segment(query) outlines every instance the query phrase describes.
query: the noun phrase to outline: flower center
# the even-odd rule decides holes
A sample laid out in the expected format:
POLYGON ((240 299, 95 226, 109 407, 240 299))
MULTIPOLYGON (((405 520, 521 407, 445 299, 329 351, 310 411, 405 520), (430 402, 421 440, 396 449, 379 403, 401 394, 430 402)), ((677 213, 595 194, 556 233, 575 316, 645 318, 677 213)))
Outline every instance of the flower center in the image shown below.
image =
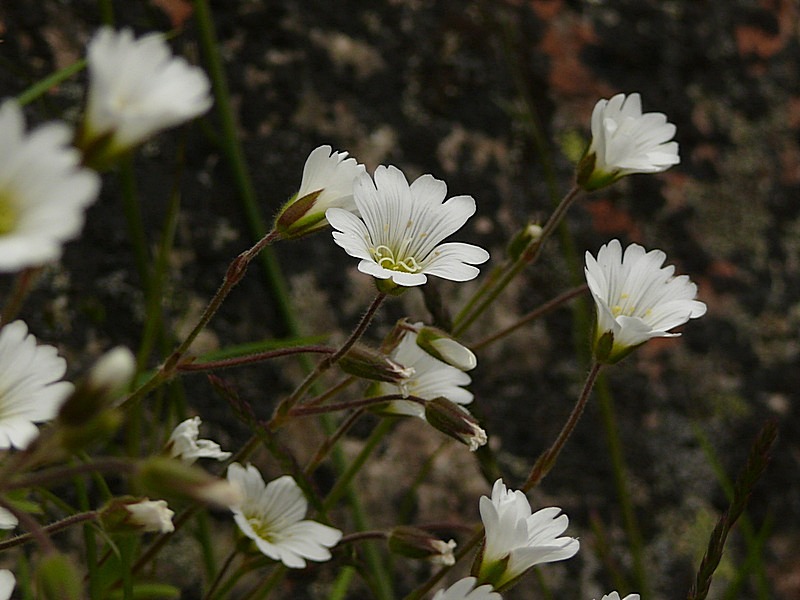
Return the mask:
POLYGON ((397 252, 385 245, 370 248, 370 251, 375 261, 382 267, 391 270, 409 273, 416 273, 422 270, 422 267, 413 256, 402 257, 409 245, 411 240, 407 239, 401 246, 397 252))
POLYGON ((624 293, 619 296, 618 304, 609 307, 614 317, 624 316, 633 317, 633 316, 646 317, 652 313, 652 309, 649 308, 642 312, 637 311, 636 304, 627 302, 629 298, 629 294, 624 293))
POLYGON ((265 522, 258 518, 254 517, 250 517, 246 520, 257 536, 262 539, 269 542, 274 542, 274 534, 269 527, 269 523, 265 522))
POLYGON ((0 194, 0 235, 9 233, 13 230, 17 222, 17 211, 12 202, 4 194, 0 194))

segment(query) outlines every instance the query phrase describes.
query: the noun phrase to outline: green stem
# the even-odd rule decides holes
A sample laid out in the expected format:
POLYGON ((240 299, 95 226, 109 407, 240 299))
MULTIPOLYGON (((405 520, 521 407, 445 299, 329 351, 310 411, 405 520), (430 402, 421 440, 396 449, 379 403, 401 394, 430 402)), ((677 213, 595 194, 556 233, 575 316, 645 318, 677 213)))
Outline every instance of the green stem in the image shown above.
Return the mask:
POLYGON ((405 396, 401 394, 392 394, 388 395, 365 398, 358 400, 314 406, 297 406, 289 411, 288 415, 292 417, 305 417, 353 409, 360 409, 386 403, 395 400, 402 400, 411 402, 415 402, 423 406, 425 405, 425 400, 421 398, 412 396, 405 396))
POLYGON ((568 419, 551 447, 539 456, 531 470, 530 475, 521 489, 526 492, 538 485, 554 466, 561 451, 574 430, 584 410, 601 369, 602 365, 595 362, 591 367, 583 388, 575 405, 568 419))
POLYGON ((67 467, 57 467, 40 471, 35 473, 23 476, 17 479, 13 479, 3 485, 4 490, 11 490, 50 485, 77 475, 88 474, 99 472, 131 473, 137 467, 131 460, 119 458, 100 458, 91 462, 67 467))
POLYGON ((37 275, 41 272, 42 268, 27 268, 16 276, 10 296, 3 308, 0 318, 0 324, 4 324, 9 322, 17 315, 35 280, 37 275))
POLYGON ((63 68, 38 82, 34 84, 17 96, 17 101, 20 106, 24 106, 36 100, 53 88, 82 70, 86 67, 86 59, 79 59, 79 60, 63 68))
POLYGON ((204 597, 203 595, 204 600, 210 600, 213 596, 214 593, 219 586, 225 574, 230 567, 238 553, 238 549, 234 548, 229 555, 217 573, 216 576, 204 597))
MULTIPOLYGON (((39 526, 41 532, 48 535, 59 532, 81 523, 96 520, 98 513, 94 510, 81 513, 75 514, 45 526, 39 526)), ((38 536, 31 533, 25 533, 0 542, 0 552, 4 551, 17 546, 39 540, 38 536)))
POLYGON ((336 349, 325 346, 314 345, 310 346, 296 346, 263 352, 250 355, 215 361, 182 363, 177 366, 177 370, 185 372, 215 370, 248 365, 266 361, 275 358, 299 354, 309 353, 334 354, 336 349))

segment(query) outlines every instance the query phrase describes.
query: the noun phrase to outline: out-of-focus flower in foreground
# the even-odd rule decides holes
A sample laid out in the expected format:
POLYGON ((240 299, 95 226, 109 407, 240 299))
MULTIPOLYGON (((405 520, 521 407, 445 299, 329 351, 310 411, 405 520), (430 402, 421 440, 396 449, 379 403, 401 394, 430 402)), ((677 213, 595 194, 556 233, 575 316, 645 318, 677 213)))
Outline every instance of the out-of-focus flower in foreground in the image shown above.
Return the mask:
POLYGON ((666 115, 659 113, 642 113, 640 94, 634 93, 629 95, 617 94, 609 100, 601 99, 595 106, 591 119, 592 140, 578 167, 577 184, 589 191, 606 186, 627 175, 637 173, 654 173, 661 172, 680 162, 677 142, 671 141, 676 131, 675 125, 667 121, 666 115))
POLYGON ((474 265, 488 261, 489 255, 486 250, 470 244, 455 242, 441 242, 462 227, 476 210, 475 201, 471 196, 456 196, 444 202, 447 192, 446 184, 430 175, 422 175, 410 185, 402 172, 393 166, 378 166, 373 179, 366 173, 357 177, 354 186, 354 200, 361 217, 341 208, 329 208, 325 215, 335 230, 333 234, 335 242, 351 256, 361 259, 357 269, 374 277, 379 281, 379 288, 388 290, 425 284, 429 275, 456 281, 467 281, 475 278, 480 271, 474 265))
POLYGON ((535 565, 568 559, 575 555, 579 549, 579 540, 569 537, 559 537, 567 528, 569 520, 557 507, 544 508, 532 514, 530 505, 523 491, 508 490, 501 480, 497 480, 493 487, 491 498, 484 496, 480 498, 480 513, 485 529, 485 542, 473 568, 473 573, 481 583, 488 583, 500 591, 511 585, 529 569, 535 565))
POLYGON ((501 600, 501 595, 493 590, 492 585, 482 585, 475 587, 477 581, 475 577, 465 577, 456 582, 448 588, 437 591, 432 600, 501 600))
POLYGON ((85 153, 90 164, 102 164, 117 155, 139 144, 160 131, 192 119, 206 112, 212 104, 209 79, 200 68, 192 66, 182 57, 174 57, 162 34, 151 33, 136 39, 130 29, 116 31, 108 27, 101 27, 88 44, 87 59, 89 82, 86 112, 78 143, 85 153))
POLYGON ((61 405, 74 389, 72 384, 61 380, 66 371, 66 361, 59 356, 56 348, 48 345, 38 345, 35 337, 29 333, 26 323, 18 320, 4 325, 0 331, 0 449, 16 448, 24 449, 39 435, 35 423, 49 421, 55 417, 61 405))
POLYGON ((0 600, 9 600, 13 592, 16 582, 14 574, 10 571, 6 569, 0 569, 0 600))
POLYGON ((212 458, 220 461, 225 460, 231 456, 230 452, 222 451, 220 445, 211 440, 198 439, 201 421, 200 417, 195 416, 180 423, 173 431, 166 445, 169 455, 190 465, 200 458, 212 458))
POLYGON ((662 267, 667 256, 660 250, 645 251, 642 246, 632 244, 623 251, 619 240, 613 240, 600 248, 596 260, 590 253, 586 253, 585 275, 591 292, 595 300, 597 317, 593 344, 595 357, 598 362, 610 364, 616 363, 641 344, 654 337, 671 337, 681 335, 668 331, 706 313, 706 305, 696 299, 697 287, 686 275, 674 276, 674 266, 662 267))
POLYGON ((0 272, 9 273, 61 258, 63 243, 79 235, 84 222, 84 209, 95 200, 99 189, 99 177, 93 172, 80 167, 80 154, 68 145, 73 135, 70 128, 62 123, 46 123, 29 132, 25 132, 25 118, 18 104, 12 100, 6 100, 0 107, 0 185, 0 272))
POLYGON ((281 209, 275 222, 275 227, 285 238, 298 237, 320 229, 328 225, 325 215, 328 208, 337 207, 350 212, 358 212, 353 197, 353 185, 355 178, 365 172, 365 167, 345 152, 335 152, 330 145, 323 145, 313 150, 305 162, 300 189, 281 209))
POLYGON ((234 462, 228 469, 228 480, 241 491, 242 499, 238 504, 230 506, 236 523, 244 535, 253 540, 260 552, 271 558, 280 561, 289 568, 304 568, 307 560, 322 562, 332 558, 329 549, 337 544, 342 536, 342 532, 332 527, 310 520, 304 520, 307 510, 307 501, 298 485, 292 477, 285 475, 266 484, 258 470, 252 464, 246 467, 234 462))

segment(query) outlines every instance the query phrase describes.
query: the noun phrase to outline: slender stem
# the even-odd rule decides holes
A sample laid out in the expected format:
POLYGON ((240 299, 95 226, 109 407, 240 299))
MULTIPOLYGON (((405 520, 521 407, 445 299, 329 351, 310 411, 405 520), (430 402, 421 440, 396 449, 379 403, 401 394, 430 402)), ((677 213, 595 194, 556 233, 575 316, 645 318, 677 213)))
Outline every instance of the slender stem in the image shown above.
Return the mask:
POLYGON ((510 264, 499 278, 493 288, 485 293, 483 299, 467 314, 462 311, 455 317, 453 332, 455 336, 463 333, 500 294, 515 277, 527 266, 536 262, 545 243, 562 221, 568 209, 580 195, 581 189, 576 185, 565 195, 545 224, 539 237, 530 243, 517 260, 510 264))
POLYGON ((337 545, 337 547, 347 544, 354 543, 365 540, 387 540, 389 536, 388 532, 377 530, 375 531, 364 531, 353 533, 343 536, 337 545))
POLYGON ((20 106, 24 106, 36 100, 45 94, 52 88, 63 82, 82 70, 86 67, 86 59, 80 59, 75 62, 41 80, 34 84, 17 96, 17 101, 20 106))
POLYGON ((0 506, 15 516, 21 525, 30 532, 28 534, 37 543, 45 554, 55 553, 57 550, 45 528, 38 523, 31 515, 24 511, 20 510, 15 506, 7 501, 4 497, 0 496, 0 506))
POLYGON ((307 406, 312 406, 321 404, 345 389, 357 381, 357 377, 349 376, 344 379, 340 382, 321 394, 310 399, 304 403, 307 406))
POLYGON ((309 478, 343 435, 347 432, 364 413, 366 409, 361 409, 352 412, 340 425, 321 445, 304 469, 304 474, 309 478))
POLYGON ((261 362, 275 358, 305 353, 335 354, 336 350, 330 347, 315 345, 309 346, 297 346, 262 352, 246 356, 237 357, 215 361, 201 362, 192 362, 182 363, 177 366, 177 371, 207 371, 248 365, 261 362))
POLYGON ((222 581, 223 577, 233 562, 238 553, 238 549, 234 548, 229 555, 217 573, 216 576, 204 597, 203 595, 204 600, 209 600, 212 598, 214 593, 222 581))
POLYGON ((42 268, 26 268, 15 279, 10 296, 3 308, 0 318, 0 324, 4 324, 10 322, 18 313, 37 275, 41 272, 42 268))
POLYGON ((135 469, 136 465, 129 460, 118 458, 102 458, 89 463, 66 467, 58 467, 44 470, 12 480, 2 486, 6 490, 21 489, 46 485, 79 475, 92 473, 101 471, 121 473, 129 473, 135 469))
POLYGON ((304 417, 352 409, 354 408, 359 409, 385 403, 394 400, 401 400, 415 402, 421 405, 425 406, 425 400, 421 398, 412 396, 405 396, 401 394, 393 394, 389 395, 379 396, 332 404, 313 406, 298 406, 289 410, 288 415, 292 417, 304 417))
POLYGON ((603 366, 595 361, 591 367, 583 388, 579 397, 567 421, 552 446, 539 456, 534 465, 527 480, 521 489, 526 492, 538 485, 554 466, 558 457, 566 442, 572 433, 580 418, 591 394, 592 389, 603 366))
POLYGON ((475 343, 469 345, 472 350, 476 350, 493 343, 501 339, 521 327, 532 321, 542 317, 558 308, 570 300, 584 293, 588 290, 588 285, 584 284, 567 291, 540 306, 522 317, 516 322, 508 327, 475 343))
MULTIPOLYGON (((95 511, 88 511, 81 513, 75 514, 45 526, 40 526, 40 531, 48 535, 59 532, 77 524, 95 520, 99 514, 95 511)), ((0 542, 0 552, 4 551, 16 546, 28 543, 32 541, 37 541, 39 538, 32 533, 25 533, 0 542)))

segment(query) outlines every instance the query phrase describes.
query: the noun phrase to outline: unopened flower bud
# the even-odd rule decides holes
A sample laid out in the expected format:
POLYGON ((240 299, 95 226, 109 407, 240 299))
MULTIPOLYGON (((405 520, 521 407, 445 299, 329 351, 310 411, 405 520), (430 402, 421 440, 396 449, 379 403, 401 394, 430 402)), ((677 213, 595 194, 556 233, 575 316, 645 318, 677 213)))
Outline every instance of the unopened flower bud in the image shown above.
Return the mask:
POLYGON ((474 451, 487 443, 487 436, 485 431, 478 425, 478 421, 465 409, 459 405, 443 397, 439 397, 425 403, 425 418, 433 427, 455 439, 469 446, 470 451, 474 451))
POLYGON ((97 361, 83 381, 79 382, 72 394, 61 407, 58 418, 63 425, 70 427, 78 427, 86 424, 103 411, 114 404, 125 391, 135 373, 136 361, 131 351, 124 347, 116 347, 106 353, 97 361))
POLYGON ((174 458, 179 459, 186 464, 190 465, 200 458, 211 458, 222 461, 227 459, 231 456, 230 452, 222 451, 220 445, 211 440, 198 439, 201 421, 200 417, 195 416, 180 423, 173 431, 165 447, 165 452, 174 458))
POLYGON ((388 542, 391 551, 400 555, 416 559, 426 559, 436 564, 447 566, 455 564, 453 552, 457 543, 452 539, 446 542, 421 529, 407 526, 397 526, 390 532, 388 542))
POLYGON ((236 504, 240 501, 240 491, 226 480, 211 476, 203 470, 174 459, 160 456, 150 458, 143 462, 137 475, 139 484, 145 489, 154 493, 154 495, 187 497, 204 503, 226 508, 236 504))
POLYGON ((153 532, 166 533, 174 531, 172 520, 174 512, 168 508, 167 503, 163 500, 152 501, 146 498, 141 499, 130 496, 126 496, 113 499, 100 510, 99 519, 105 530, 111 533, 134 532, 153 532))
POLYGON ((338 363, 342 370, 349 374, 365 379, 390 383, 397 385, 401 385, 414 375, 414 369, 405 367, 387 356, 371 348, 357 343, 342 357, 338 363))
POLYGON ((509 257, 512 261, 518 260, 527 247, 533 242, 539 239, 542 233, 542 228, 539 224, 530 223, 514 235, 509 243, 507 250, 509 257))
POLYGON ((458 342, 445 332, 437 328, 429 326, 423 326, 418 331, 416 339, 417 345, 433 357, 465 372, 473 369, 477 366, 477 359, 473 352, 458 342))

